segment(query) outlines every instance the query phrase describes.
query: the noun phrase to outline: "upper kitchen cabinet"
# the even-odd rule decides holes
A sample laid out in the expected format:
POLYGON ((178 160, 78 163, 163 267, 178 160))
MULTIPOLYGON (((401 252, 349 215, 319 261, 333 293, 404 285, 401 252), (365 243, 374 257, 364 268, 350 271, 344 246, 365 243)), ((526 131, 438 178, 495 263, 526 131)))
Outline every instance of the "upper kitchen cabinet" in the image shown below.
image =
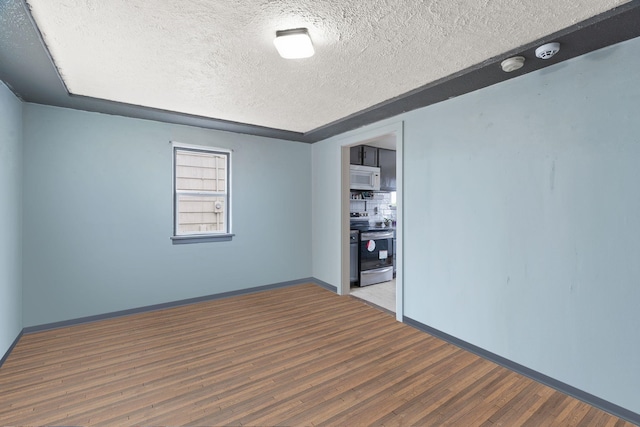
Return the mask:
POLYGON ((396 191, 396 152, 397 151, 379 148, 378 151, 378 162, 380 169, 380 191, 396 191))
POLYGON ((355 165, 362 165, 362 146, 354 146, 350 147, 350 164, 355 165))
POLYGON ((362 145, 360 146, 355 146, 350 148, 350 164, 377 167, 378 165, 378 148, 362 145))
POLYGON ((367 166, 378 167, 378 149, 374 147, 366 146, 362 146, 362 165, 367 166))

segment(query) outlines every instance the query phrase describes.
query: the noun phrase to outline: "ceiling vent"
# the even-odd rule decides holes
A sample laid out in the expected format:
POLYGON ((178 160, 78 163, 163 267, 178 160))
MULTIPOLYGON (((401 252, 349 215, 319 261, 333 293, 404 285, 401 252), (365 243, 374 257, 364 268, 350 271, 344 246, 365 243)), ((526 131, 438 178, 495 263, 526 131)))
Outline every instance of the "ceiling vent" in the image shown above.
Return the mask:
POLYGON ((560 49, 560 44, 557 42, 548 43, 543 45, 539 47, 535 50, 536 57, 546 60, 549 59, 557 53, 560 49))

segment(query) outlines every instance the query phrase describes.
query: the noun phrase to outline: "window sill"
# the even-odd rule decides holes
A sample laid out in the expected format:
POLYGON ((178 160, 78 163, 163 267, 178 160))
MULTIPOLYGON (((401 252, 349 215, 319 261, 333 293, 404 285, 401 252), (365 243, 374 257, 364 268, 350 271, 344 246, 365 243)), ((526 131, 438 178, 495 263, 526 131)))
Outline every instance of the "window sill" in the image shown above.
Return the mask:
POLYGON ((173 245, 180 244, 203 243, 210 242, 231 241, 235 234, 218 234, 214 235, 192 235, 172 236, 171 238, 173 245))

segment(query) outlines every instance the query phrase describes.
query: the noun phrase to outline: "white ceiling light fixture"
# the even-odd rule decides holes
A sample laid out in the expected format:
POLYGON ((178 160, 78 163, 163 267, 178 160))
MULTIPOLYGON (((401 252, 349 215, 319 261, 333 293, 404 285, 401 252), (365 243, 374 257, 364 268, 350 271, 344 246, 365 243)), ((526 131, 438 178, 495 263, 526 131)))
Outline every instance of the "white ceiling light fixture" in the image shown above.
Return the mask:
POLYGON ((557 42, 551 42, 553 43, 548 43, 541 46, 536 49, 535 53, 538 58, 545 59, 549 59, 557 53, 560 49, 560 44, 557 42))
POLYGON ((274 44, 281 57, 287 59, 298 59, 307 58, 313 56, 315 52, 312 42, 306 27, 286 30, 276 31, 276 37, 274 40, 274 44))
POLYGON ((516 57, 507 58, 501 62, 501 67, 504 72, 512 72, 519 69, 523 67, 525 60, 525 58, 521 56, 514 56, 516 57))

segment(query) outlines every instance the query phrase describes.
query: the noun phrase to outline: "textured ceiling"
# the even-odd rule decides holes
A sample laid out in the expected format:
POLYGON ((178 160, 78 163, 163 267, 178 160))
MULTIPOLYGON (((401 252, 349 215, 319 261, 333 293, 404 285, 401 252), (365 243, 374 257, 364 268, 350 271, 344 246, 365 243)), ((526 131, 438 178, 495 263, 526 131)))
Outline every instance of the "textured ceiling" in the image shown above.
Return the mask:
POLYGON ((627 0, 543 0, 534 2, 521 0, 395 0, 296 0, 194 0, 176 1, 122 0, 27 0, 28 5, 68 91, 74 94, 200 116, 304 133, 331 123, 403 94, 623 4, 627 0), (316 56, 303 60, 285 60, 279 57, 273 45, 275 30, 307 26, 315 46, 316 56))

